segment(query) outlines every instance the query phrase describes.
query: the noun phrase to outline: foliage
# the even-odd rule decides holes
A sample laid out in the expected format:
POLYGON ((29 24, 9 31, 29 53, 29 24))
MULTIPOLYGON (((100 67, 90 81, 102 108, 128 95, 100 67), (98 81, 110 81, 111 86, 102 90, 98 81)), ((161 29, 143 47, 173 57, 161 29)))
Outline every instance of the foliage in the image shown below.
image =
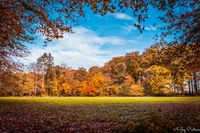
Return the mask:
POLYGON ((28 54, 29 53, 27 48, 23 46, 15 48, 13 48, 9 46, 1 47, 0 45, 0 71, 3 72, 10 72, 8 71, 14 72, 12 71, 18 72, 23 68, 23 64, 18 62, 19 61, 15 61, 18 60, 20 58, 26 57, 28 54))
POLYGON ((145 71, 145 78, 146 76, 144 83, 145 81, 145 88, 147 88, 147 90, 150 94, 157 95, 165 95, 170 93, 171 89, 171 82, 172 82, 170 70, 167 69, 167 68, 159 66, 153 65, 155 66, 152 66, 145 71))
MULTIPOLYGON (((73 32, 73 27, 79 23, 79 19, 86 16, 89 11, 91 11, 95 14, 105 15, 109 13, 124 12, 127 10, 132 10, 134 18, 134 26, 138 28, 141 32, 146 28, 142 25, 151 13, 148 9, 152 7, 162 12, 162 15, 158 17, 165 23, 160 28, 162 31, 161 37, 161 41, 168 36, 174 37, 169 44, 188 44, 195 45, 199 48, 199 11, 199 1, 197 0, 186 1, 178 0, 177 1, 171 0, 167 1, 151 0, 134 1, 118 0, 80 0, 82 1, 74 0, 67 1, 63 0, 39 0, 41 1, 34 0, 30 1, 24 0, 2 0, 0 4, 0 65, 0 70, 11 70, 19 68, 19 62, 12 58, 18 57, 22 57, 26 56, 28 52, 25 43, 33 43, 37 36, 43 35, 46 43, 54 39, 58 39, 63 37, 63 33, 68 32, 73 32), (178 12, 181 10, 183 12, 178 12)), ((137 75, 141 72, 137 70, 133 72, 137 82, 138 78, 137 75)), ((179 50, 177 53, 181 53, 179 50)), ((138 64, 136 63, 134 66, 138 64)))
POLYGON ((168 46, 159 44, 155 44, 142 53, 136 52, 127 53, 125 56, 115 57, 111 60, 101 67, 96 66, 92 67, 88 70, 84 68, 74 69, 69 68, 64 65, 62 66, 54 66, 54 61, 52 55, 45 53, 40 57, 38 58, 37 62, 30 65, 29 72, 1 72, 0 85, 1 89, 0 90, 1 95, 26 95, 49 96, 132 96, 155 95, 198 95, 200 75, 199 74, 199 61, 198 52, 199 48, 195 45, 181 45, 186 47, 181 49, 183 54, 176 54, 178 49, 180 51, 180 45, 176 45, 168 46))
POLYGON ((144 89, 141 85, 137 84, 133 85, 131 85, 131 86, 128 93, 129 93, 130 96, 144 96, 144 89))
POLYGON ((50 41, 55 38, 61 38, 63 32, 71 32, 72 28, 77 22, 80 17, 84 17, 88 12, 88 8, 95 13, 103 15, 119 11, 123 11, 128 9, 133 11, 133 15, 135 16, 136 20, 134 26, 139 28, 142 31, 145 27, 140 24, 148 18, 148 11, 150 6, 160 11, 164 12, 164 16, 160 16, 162 21, 170 25, 167 25, 163 28, 167 28, 168 32, 165 33, 164 36, 175 33, 180 34, 179 39, 184 41, 185 43, 192 42, 192 43, 197 42, 198 37, 199 39, 198 32, 199 23, 198 20, 199 8, 199 4, 198 0, 190 1, 163 1, 161 2, 157 0, 130 1, 121 0, 117 1, 113 0, 100 1, 96 0, 78 1, 74 0, 68 1, 60 1, 56 0, 54 1, 46 0, 40 1, 10 0, 3 0, 0 5, 1 9, 0 15, 2 20, 0 24, 1 30, 0 28, 1 33, 7 33, 0 35, 1 41, 1 45, 4 46, 10 45, 11 47, 20 46, 21 42, 27 42, 31 41, 35 38, 33 34, 39 33, 45 36, 47 41, 50 41), (183 9, 185 10, 181 13, 177 11, 179 9, 183 9))

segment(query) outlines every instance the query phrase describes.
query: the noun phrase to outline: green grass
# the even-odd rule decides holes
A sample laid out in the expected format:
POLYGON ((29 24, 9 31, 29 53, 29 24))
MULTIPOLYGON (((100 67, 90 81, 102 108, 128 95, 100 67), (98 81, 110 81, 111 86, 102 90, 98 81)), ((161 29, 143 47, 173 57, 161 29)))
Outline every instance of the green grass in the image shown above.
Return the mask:
POLYGON ((200 97, 0 97, 0 132, 51 132, 109 132, 125 132, 129 131, 138 132, 172 132, 173 128, 180 127, 188 128, 189 127, 200 128, 200 97))
POLYGON ((13 103, 11 102, 17 103, 21 102, 22 103, 29 103, 33 102, 40 103, 54 103, 58 104, 75 105, 91 105, 96 104, 94 105, 103 104, 148 104, 167 103, 178 103, 189 102, 200 101, 200 97, 0 97, 0 103, 4 102, 8 102, 13 103))

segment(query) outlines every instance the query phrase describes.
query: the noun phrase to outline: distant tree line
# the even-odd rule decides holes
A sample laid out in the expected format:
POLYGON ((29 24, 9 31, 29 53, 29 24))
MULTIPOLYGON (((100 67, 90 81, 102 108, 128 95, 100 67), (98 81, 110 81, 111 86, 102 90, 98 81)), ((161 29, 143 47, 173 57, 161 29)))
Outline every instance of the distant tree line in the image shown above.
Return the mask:
POLYGON ((38 58, 36 63, 32 63, 29 67, 29 72, 11 71, 0 71, 0 95, 3 96, 150 96, 188 95, 200 95, 200 59, 199 52, 200 48, 196 44, 190 45, 167 45, 155 44, 142 53, 136 52, 127 53, 125 56, 115 57, 104 65, 103 67, 94 66, 87 70, 84 68, 80 68, 76 70, 70 68, 65 65, 54 65, 54 59, 50 53, 45 53, 39 58, 38 58))

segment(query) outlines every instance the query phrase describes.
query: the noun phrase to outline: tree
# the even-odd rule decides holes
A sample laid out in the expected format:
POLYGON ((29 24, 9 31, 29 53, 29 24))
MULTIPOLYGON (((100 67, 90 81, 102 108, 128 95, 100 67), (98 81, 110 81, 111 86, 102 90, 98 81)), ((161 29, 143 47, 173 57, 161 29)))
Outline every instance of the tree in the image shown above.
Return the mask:
POLYGON ((86 81, 83 81, 81 84, 82 87, 81 90, 80 96, 88 96, 88 90, 87 86, 88 86, 86 81))
POLYGON ((23 64, 18 61, 20 57, 21 58, 24 57, 28 55, 28 51, 26 47, 19 47, 13 48, 9 46, 1 47, 0 45, 0 71, 5 71, 3 72, 10 71, 16 71, 14 72, 18 71, 19 72, 23 66, 23 64))
MULTIPOLYGON (((70 68, 61 66, 56 66, 54 70, 55 70, 56 76, 56 78, 58 82, 58 88, 57 86, 58 94, 61 96, 76 96, 80 95, 81 84, 81 80, 80 82, 78 78, 77 80, 77 71, 79 70, 74 70, 70 68)), ((85 78, 87 77, 82 77, 85 78)), ((82 76, 84 76, 83 74, 82 76)))
POLYGON ((96 14, 104 15, 110 13, 131 9, 136 19, 134 26, 138 27, 142 31, 145 27, 140 24, 148 18, 149 11, 149 7, 151 6, 156 9, 165 13, 163 16, 160 16, 162 21, 170 25, 163 26, 170 32, 165 32, 165 36, 170 34, 177 33, 176 35, 182 36, 182 40, 186 42, 198 42, 199 34, 198 35, 199 19, 199 4, 198 0, 187 1, 177 0, 178 1, 170 0, 166 1, 152 0, 133 1, 119 0, 85 0, 79 1, 75 0, 67 1, 53 0, 55 1, 45 0, 40 1, 10 0, 2 0, 0 7, 1 10, 0 15, 1 20, 0 27, 0 33, 7 33, 0 35, 2 47, 6 45, 17 46, 23 42, 28 42, 32 41, 35 37, 35 33, 40 33, 45 36, 47 41, 50 41, 54 38, 61 38, 63 32, 71 32, 72 28, 77 22, 80 17, 84 17, 88 12, 88 8, 96 14), (181 13, 176 10, 185 8, 181 13))
POLYGON ((150 47, 150 48, 145 49, 145 50, 142 54, 142 65, 141 63, 142 68, 146 68, 145 69, 151 66, 156 65, 162 65, 163 61, 164 58, 165 60, 165 56, 168 54, 166 53, 163 54, 163 52, 165 45, 163 44, 155 44, 151 46, 150 47))
POLYGON ((170 42, 172 43, 173 42, 181 44, 189 44, 193 45, 195 42, 198 46, 200 45, 199 41, 200 37, 200 32, 199 34, 200 28, 200 21, 199 23, 200 17, 199 18, 200 9, 199 2, 198 0, 184 1, 179 0, 175 1, 163 1, 159 3, 153 4, 152 3, 153 7, 160 9, 162 12, 163 10, 165 14, 159 18, 165 23, 165 26, 159 28, 165 31, 161 34, 162 39, 168 36, 172 36, 173 38, 174 39, 170 42), (181 8, 181 13, 180 11, 181 8))
MULTIPOLYGON (((185 44, 179 45, 180 44, 176 44, 172 45, 166 46, 162 48, 162 55, 164 56, 160 56, 161 62, 161 64, 171 70, 173 83, 173 87, 174 91, 179 92, 177 91, 181 90, 183 94, 185 83, 183 83, 187 80, 191 80, 189 81, 188 82, 188 87, 189 89, 193 89, 194 88, 195 92, 197 92, 197 85, 196 74, 198 74, 200 66, 200 56, 199 51, 200 51, 199 47, 195 44, 191 45, 189 44, 185 44), (191 82, 192 83, 194 82, 193 86, 191 86, 191 82)), ((190 91, 193 93, 194 91, 190 91)))
POLYGON ((135 82, 137 85, 137 83, 139 80, 141 76, 142 71, 141 64, 141 60, 142 62, 141 57, 139 53, 140 52, 132 52, 125 55, 127 56, 123 57, 125 58, 125 62, 127 67, 127 72, 130 76, 131 75, 135 82))
POLYGON ((74 75, 75 77, 74 78, 81 82, 87 80, 88 74, 88 73, 85 68, 82 67, 80 68, 76 71, 75 71, 74 75))
POLYGON ((108 79, 101 73, 96 73, 95 76, 94 74, 92 78, 91 76, 90 83, 89 85, 94 86, 94 88, 96 91, 96 95, 106 95, 107 91, 107 89, 106 91, 108 84, 109 86, 109 79, 108 79))
POLYGON ((89 72, 89 76, 95 76, 93 75, 98 74, 102 72, 101 70, 102 69, 97 66, 94 66, 90 68, 88 72, 89 72))
POLYGON ((127 71, 126 73, 127 68, 126 64, 124 60, 124 57, 122 56, 118 57, 115 57, 107 63, 105 64, 104 69, 105 72, 103 73, 108 73, 111 78, 113 79, 114 83, 118 84, 122 84, 124 82, 125 78, 126 75, 127 77, 127 71))
POLYGON ((34 75, 34 73, 27 73, 29 74, 21 73, 23 74, 18 75, 20 74, 17 75, 21 77, 20 81, 21 79, 21 92, 22 92, 24 96, 31 96, 35 95, 35 83, 34 78, 35 80, 34 75))
POLYGON ((166 95, 171 93, 172 92, 171 87, 172 78, 171 80, 171 74, 170 70, 167 69, 167 68, 159 66, 153 65, 155 66, 152 66, 145 71, 145 73, 144 86, 147 92, 152 95, 166 95))
POLYGON ((85 81, 82 82, 81 85, 82 86, 80 94, 82 96, 96 96, 96 90, 94 86, 94 80, 90 80, 89 82, 85 81))
POLYGON ((42 56, 37 59, 37 67, 39 71, 39 75, 40 73, 42 76, 42 86, 41 90, 46 92, 49 95, 51 93, 52 89, 49 85, 52 80, 53 82, 53 79, 55 76, 53 69, 54 64, 53 62, 53 58, 51 54, 44 53, 42 56))
POLYGON ((32 77, 34 81, 34 95, 35 97, 38 93, 39 95, 39 87, 38 89, 39 83, 39 75, 40 77, 39 73, 39 69, 37 65, 37 63, 31 63, 28 67, 28 71, 29 73, 27 74, 32 74, 35 76, 33 77, 32 77))
POLYGON ((1 77, 0 80, 0 95, 7 96, 22 96, 23 94, 21 81, 22 79, 20 74, 19 73, 7 72, 2 72, 4 73, 0 73, 1 74, 0 77, 1 77))
POLYGON ((53 39, 63 38, 62 34, 65 32, 72 32, 72 26, 77 25, 79 17, 84 17, 87 11, 86 8, 91 9, 94 13, 98 13, 104 15, 115 10, 114 3, 110 1, 85 0, 81 1, 74 0, 68 1, 56 0, 50 1, 52 0, 43 0, 39 1, 35 0, 30 1, 24 0, 2 0, 0 4, 0 43, 2 47, 6 46, 10 46, 13 48, 23 46, 23 42, 32 42, 36 38, 35 34, 40 34, 44 35, 47 42, 53 39))
POLYGON ((48 69, 45 75, 45 90, 48 96, 49 95, 56 95, 57 91, 57 83, 58 85, 57 81, 58 82, 56 78, 55 71, 52 69, 48 69))

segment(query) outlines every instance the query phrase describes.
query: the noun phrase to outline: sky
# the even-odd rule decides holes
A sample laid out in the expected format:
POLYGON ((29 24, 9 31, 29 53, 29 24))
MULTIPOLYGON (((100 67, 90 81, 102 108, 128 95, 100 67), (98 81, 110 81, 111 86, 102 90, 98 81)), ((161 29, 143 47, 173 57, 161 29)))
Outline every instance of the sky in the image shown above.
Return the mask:
POLYGON ((157 28, 153 26, 159 20, 155 18, 160 14, 152 9, 151 10, 151 14, 149 14, 149 19, 144 23, 145 29, 143 33, 136 29, 133 25, 136 19, 132 16, 130 11, 123 13, 121 12, 112 14, 108 14, 105 16, 95 15, 90 12, 82 19, 80 19, 79 25, 73 28, 74 33, 65 33, 62 39, 55 40, 44 47, 38 41, 37 44, 39 45, 29 46, 31 54, 22 61, 27 65, 30 63, 36 62, 39 57, 45 52, 49 53, 50 52, 54 58, 55 65, 65 64, 69 67, 76 69, 83 67, 87 69, 93 66, 102 66, 114 57, 118 56, 122 56, 129 52, 136 51, 142 52, 143 51, 154 43, 153 37, 159 32, 157 28))

